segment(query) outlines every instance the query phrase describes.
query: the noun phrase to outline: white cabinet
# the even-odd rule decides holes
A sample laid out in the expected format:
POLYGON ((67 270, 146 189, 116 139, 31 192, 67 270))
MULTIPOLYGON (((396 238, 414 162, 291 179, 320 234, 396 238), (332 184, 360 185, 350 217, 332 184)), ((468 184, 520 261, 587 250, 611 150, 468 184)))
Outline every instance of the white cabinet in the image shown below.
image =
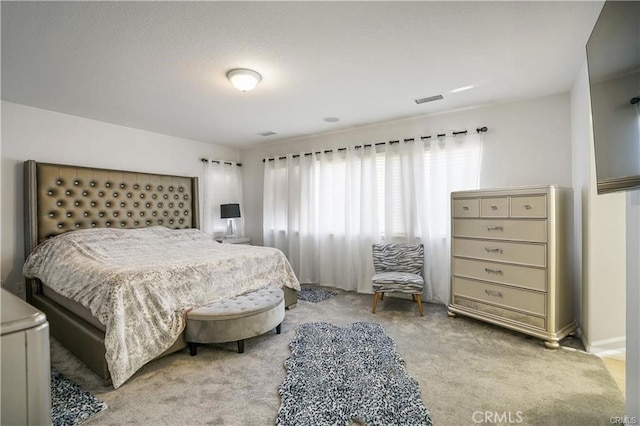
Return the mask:
POLYGON ((0 295, 1 308, 1 425, 40 425, 51 424, 50 362, 49 343, 49 327, 44 314, 3 288, 0 295))
POLYGON ((453 192, 451 197, 452 225, 451 300, 449 306, 449 315, 462 314, 544 339, 547 347, 558 348, 558 341, 576 329, 573 314, 573 298, 568 247, 571 207, 571 190, 554 186, 453 192))

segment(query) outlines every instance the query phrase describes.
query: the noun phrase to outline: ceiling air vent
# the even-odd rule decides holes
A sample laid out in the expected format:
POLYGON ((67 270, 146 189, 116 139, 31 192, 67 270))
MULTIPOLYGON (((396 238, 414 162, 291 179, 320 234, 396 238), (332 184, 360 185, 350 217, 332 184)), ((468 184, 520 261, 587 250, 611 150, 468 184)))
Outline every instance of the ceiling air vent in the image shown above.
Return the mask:
POLYGON ((426 97, 417 99, 413 99, 416 104, 421 104, 438 100, 442 100, 444 96, 440 95, 436 95, 434 96, 426 97))
POLYGON ((276 135, 278 133, 271 131, 264 131, 266 132, 257 133, 260 135, 264 137, 276 135))

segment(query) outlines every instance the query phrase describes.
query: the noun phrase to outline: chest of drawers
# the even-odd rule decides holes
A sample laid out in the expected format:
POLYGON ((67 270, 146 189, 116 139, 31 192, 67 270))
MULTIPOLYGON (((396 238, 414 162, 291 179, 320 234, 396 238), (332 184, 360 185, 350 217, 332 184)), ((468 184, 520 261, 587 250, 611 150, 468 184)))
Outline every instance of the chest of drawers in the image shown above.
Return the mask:
POLYGON ((540 186, 509 189, 483 190, 454 192, 451 197, 452 227, 451 295, 449 316, 459 314, 482 320, 543 339, 548 348, 557 348, 561 339, 575 330, 572 287, 568 252, 571 205, 571 190, 554 186, 540 186))

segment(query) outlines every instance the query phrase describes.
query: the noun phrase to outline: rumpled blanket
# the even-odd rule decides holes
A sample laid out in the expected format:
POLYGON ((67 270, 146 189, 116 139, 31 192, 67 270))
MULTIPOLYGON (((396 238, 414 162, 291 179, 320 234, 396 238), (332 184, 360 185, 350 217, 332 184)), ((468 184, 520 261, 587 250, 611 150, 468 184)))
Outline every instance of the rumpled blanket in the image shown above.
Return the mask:
POLYGON ((91 229, 69 232, 50 239, 39 245, 27 259, 23 269, 25 277, 39 279, 56 292, 87 307, 106 328, 105 336, 106 358, 114 388, 118 388, 142 366, 169 348, 183 331, 186 323, 185 314, 193 308, 272 285, 289 287, 299 291, 300 285, 287 259, 280 250, 272 248, 218 243, 197 229, 174 230, 159 226, 139 229, 91 229))

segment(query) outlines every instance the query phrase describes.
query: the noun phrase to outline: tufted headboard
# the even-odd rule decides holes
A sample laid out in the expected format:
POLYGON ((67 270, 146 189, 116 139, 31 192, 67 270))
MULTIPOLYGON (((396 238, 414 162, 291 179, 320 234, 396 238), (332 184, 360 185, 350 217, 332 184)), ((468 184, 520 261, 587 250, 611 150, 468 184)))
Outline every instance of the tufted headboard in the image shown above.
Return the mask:
POLYGON ((40 243, 49 238, 75 229, 115 227, 122 228, 136 228, 160 225, 172 228, 199 228, 198 178, 122 171, 43 163, 28 160, 24 164, 25 214, 25 250, 27 255, 40 243))

